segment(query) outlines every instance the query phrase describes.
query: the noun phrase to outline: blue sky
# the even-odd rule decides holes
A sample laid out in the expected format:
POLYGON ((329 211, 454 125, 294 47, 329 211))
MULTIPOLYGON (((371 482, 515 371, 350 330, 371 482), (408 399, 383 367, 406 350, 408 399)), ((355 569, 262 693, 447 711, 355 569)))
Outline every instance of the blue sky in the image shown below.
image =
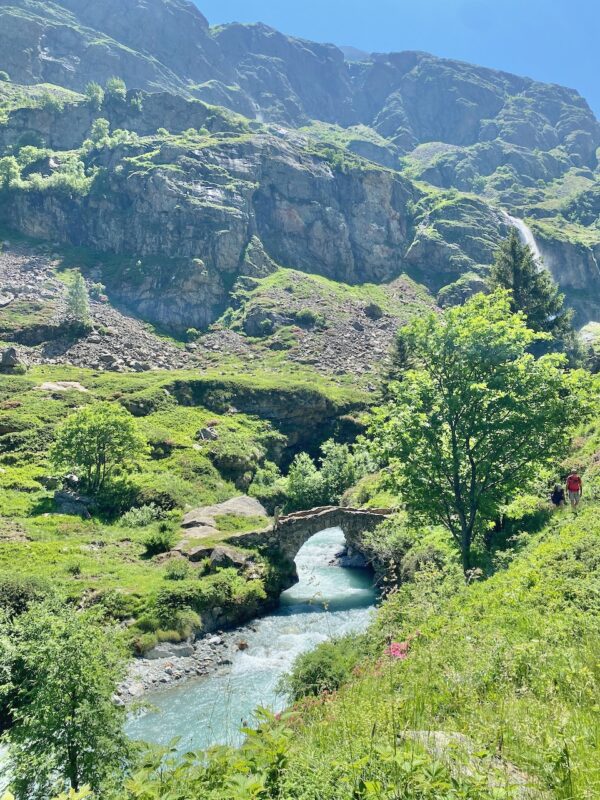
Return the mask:
POLYGON ((600 118, 600 0, 294 0, 195 0, 211 24, 234 21, 247 22, 262 21, 286 33, 318 41, 354 46, 369 51, 383 51, 414 49, 463 60, 573 87, 581 92, 600 118))

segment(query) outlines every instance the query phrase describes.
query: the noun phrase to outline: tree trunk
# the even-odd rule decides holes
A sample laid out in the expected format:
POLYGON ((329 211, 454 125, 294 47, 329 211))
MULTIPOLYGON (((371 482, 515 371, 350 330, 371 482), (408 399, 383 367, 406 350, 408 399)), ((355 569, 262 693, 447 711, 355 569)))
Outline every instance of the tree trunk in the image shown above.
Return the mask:
POLYGON ((466 576, 471 568, 471 541, 472 533, 467 526, 463 525, 461 533, 461 554, 463 570, 466 576))

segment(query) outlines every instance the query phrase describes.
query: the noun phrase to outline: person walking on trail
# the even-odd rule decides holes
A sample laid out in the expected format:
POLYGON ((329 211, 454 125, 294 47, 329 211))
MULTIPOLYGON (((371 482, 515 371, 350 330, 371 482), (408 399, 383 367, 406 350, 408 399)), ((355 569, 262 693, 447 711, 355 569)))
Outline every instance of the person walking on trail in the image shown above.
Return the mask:
POLYGON ((582 480, 576 469, 573 469, 568 476, 566 486, 572 509, 576 509, 580 502, 582 495, 582 480))
POLYGON ((551 501, 556 508, 564 507, 565 503, 565 491, 561 485, 555 483, 554 489, 550 497, 551 501))

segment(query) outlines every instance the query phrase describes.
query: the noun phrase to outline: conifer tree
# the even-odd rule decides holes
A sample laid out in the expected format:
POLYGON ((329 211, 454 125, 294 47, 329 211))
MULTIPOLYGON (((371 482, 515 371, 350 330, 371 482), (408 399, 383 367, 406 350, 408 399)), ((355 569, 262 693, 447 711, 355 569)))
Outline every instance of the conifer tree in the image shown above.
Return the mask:
POLYGON ((521 311, 526 315, 528 327, 536 332, 550 333, 552 341, 536 343, 533 348, 536 352, 563 351, 573 356, 577 350, 577 340, 572 326, 573 310, 564 307, 564 297, 547 269, 537 261, 530 247, 520 241, 517 231, 513 229, 508 237, 501 245, 497 252, 490 276, 491 289, 508 289, 512 292, 511 308, 513 312, 521 311))
POLYGON ((85 282, 81 273, 77 271, 69 288, 67 299, 67 315, 71 318, 85 325, 89 325, 90 319, 89 299, 85 282))

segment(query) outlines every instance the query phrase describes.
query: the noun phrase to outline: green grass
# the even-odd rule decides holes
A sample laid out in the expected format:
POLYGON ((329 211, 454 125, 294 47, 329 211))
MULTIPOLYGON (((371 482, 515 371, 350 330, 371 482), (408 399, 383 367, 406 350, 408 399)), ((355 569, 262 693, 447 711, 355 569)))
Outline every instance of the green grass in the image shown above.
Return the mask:
POLYGON ((444 566, 429 564, 385 600, 366 636, 326 645, 303 659, 288 686, 300 698, 279 720, 267 716, 260 734, 250 735, 241 749, 221 752, 206 764, 205 755, 189 756, 158 775, 154 765, 142 774, 145 792, 160 780, 161 792, 175 786, 184 800, 198 796, 200 789, 208 800, 227 796, 233 782, 268 780, 277 797, 307 800, 437 800, 447 798, 478 800, 549 800, 595 800, 600 792, 600 707, 600 669, 598 659, 600 640, 600 462, 600 426, 597 419, 575 439, 569 462, 581 463, 586 494, 579 513, 559 509, 537 533, 530 533, 526 519, 515 531, 508 550, 496 552, 494 575, 467 583, 448 548, 444 566), (331 690, 312 696, 311 684, 325 679, 331 690), (400 646, 403 657, 395 658, 387 651, 390 641, 400 646))
MULTIPOLYGON (((177 531, 176 541, 185 537, 185 531, 176 530, 185 509, 218 503, 241 493, 233 482, 238 474, 254 471, 285 439, 264 417, 228 411, 230 403, 240 404, 247 395, 257 410, 277 397, 288 406, 308 396, 320 402, 322 388, 333 410, 346 408, 351 400, 362 402, 363 396, 322 380, 320 386, 306 373, 297 381, 291 371, 287 375, 256 369, 241 375, 239 364, 229 370, 155 372, 123 374, 98 372, 74 367, 38 366, 19 376, 0 376, 0 572, 48 579, 60 594, 88 603, 101 601, 107 596, 119 595, 129 614, 136 619, 150 610, 167 579, 161 560, 146 558, 144 539, 162 523, 156 522, 139 529, 122 526, 117 516, 98 513, 91 521, 55 513, 52 488, 46 488, 56 475, 47 457, 56 426, 79 405, 106 400, 137 408, 143 400, 144 416, 134 417, 136 426, 150 444, 150 453, 128 477, 136 503, 154 503, 168 510, 168 524, 177 531), (39 388, 44 382, 77 381, 89 391, 50 392, 39 388), (210 424, 219 433, 216 441, 198 440, 197 432, 210 424), (225 397, 223 409, 214 399, 225 397), (203 405, 204 396, 211 407, 203 405)), ((267 526, 265 517, 245 518, 224 514, 216 520, 219 532, 208 545, 226 541, 228 536, 267 526)))

